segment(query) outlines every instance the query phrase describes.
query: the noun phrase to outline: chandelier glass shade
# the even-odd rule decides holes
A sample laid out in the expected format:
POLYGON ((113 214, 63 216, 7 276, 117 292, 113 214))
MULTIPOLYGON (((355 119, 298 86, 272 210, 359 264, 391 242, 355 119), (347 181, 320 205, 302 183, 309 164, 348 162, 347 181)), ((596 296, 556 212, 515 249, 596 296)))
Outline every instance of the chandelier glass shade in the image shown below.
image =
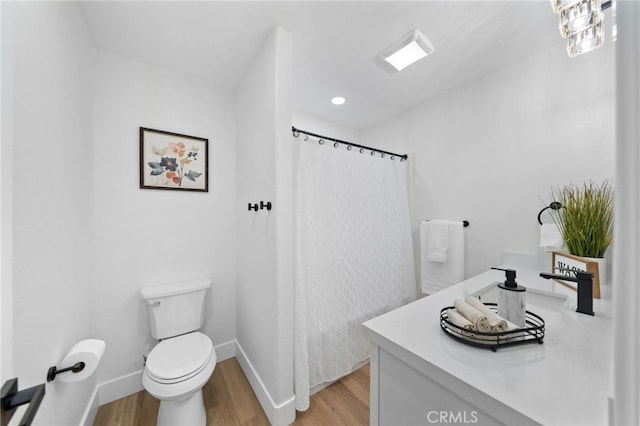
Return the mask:
POLYGON ((600 47, 604 44, 604 17, 600 0, 551 0, 553 9, 559 16, 559 29, 563 38, 567 39, 567 52, 570 57, 574 57, 600 47))

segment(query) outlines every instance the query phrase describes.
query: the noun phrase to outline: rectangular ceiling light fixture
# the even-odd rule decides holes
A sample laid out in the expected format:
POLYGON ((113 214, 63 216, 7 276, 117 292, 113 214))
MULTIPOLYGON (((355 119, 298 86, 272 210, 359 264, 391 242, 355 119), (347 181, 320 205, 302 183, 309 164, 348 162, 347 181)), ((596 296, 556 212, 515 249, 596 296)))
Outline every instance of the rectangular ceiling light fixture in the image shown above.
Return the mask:
POLYGON ((381 54, 382 59, 392 65, 395 69, 399 71, 432 53, 434 48, 431 42, 423 33, 416 29, 407 34, 398 42, 384 50, 381 54))

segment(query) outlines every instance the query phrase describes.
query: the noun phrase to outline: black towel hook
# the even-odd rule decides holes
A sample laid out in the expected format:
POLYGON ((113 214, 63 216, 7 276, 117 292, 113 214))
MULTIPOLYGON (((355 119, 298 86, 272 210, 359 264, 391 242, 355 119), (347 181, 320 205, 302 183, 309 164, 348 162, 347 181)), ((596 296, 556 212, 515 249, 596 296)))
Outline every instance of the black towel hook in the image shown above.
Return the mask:
POLYGON ((261 200, 259 205, 256 201, 256 203, 248 203, 248 210, 258 212, 256 211, 261 210, 265 209, 268 211, 272 210, 273 204, 269 201, 266 202, 261 200))
POLYGON ((266 208, 269 212, 272 208, 272 203, 269 201, 265 203, 264 201, 260 201, 260 210, 264 209, 266 208))

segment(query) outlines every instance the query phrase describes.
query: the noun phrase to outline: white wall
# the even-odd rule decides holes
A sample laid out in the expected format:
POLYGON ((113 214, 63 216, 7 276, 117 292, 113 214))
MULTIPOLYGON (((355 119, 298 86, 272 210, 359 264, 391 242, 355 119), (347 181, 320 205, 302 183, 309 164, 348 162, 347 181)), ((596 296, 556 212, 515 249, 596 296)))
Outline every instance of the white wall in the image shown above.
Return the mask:
POLYGON ((292 152, 290 132, 292 114, 290 105, 291 87, 291 34, 276 27, 269 35, 238 84, 236 99, 237 121, 237 188, 238 204, 237 235, 239 251, 237 269, 237 338, 247 362, 241 362, 267 415, 273 424, 288 424, 293 420, 294 412, 293 406, 292 297, 292 182, 292 152), (273 210, 248 211, 248 203, 273 202, 273 210))
POLYGON ((106 341, 107 347, 99 374, 99 381, 104 382, 142 369, 142 354, 156 344, 150 335, 146 308, 139 300, 139 290, 146 286, 210 276, 214 284, 208 294, 205 331, 216 345, 235 339, 235 230, 236 226, 235 163, 235 120, 233 94, 218 90, 207 83, 99 50, 95 83, 93 179, 95 183, 95 255, 94 277, 97 299, 96 311, 98 336, 106 341), (209 139, 209 193, 139 189, 139 126, 196 136, 209 139))
POLYGON ((501 253, 505 250, 543 255, 538 246, 537 213, 550 202, 549 195, 552 186, 614 177, 614 60, 612 43, 607 43, 601 49, 573 59, 568 58, 559 40, 559 46, 533 55, 527 59, 415 108, 396 118, 363 132, 363 143, 401 153, 411 153, 415 172, 412 191, 414 241, 418 241, 418 227, 421 220, 432 218, 468 219, 472 225, 466 229, 466 275, 471 276, 501 262, 501 253))
POLYGON ((97 384, 141 370, 141 355, 155 344, 149 333, 147 313, 137 296, 143 286, 206 276, 214 280, 207 304, 207 320, 204 330, 217 345, 235 340, 236 197, 235 192, 235 118, 233 93, 132 60, 95 50, 76 3, 3 3, 2 182, 2 300, 3 378, 18 376, 21 388, 44 382, 47 368, 58 363, 75 342, 87 338, 103 338, 108 345, 97 375, 84 382, 75 384, 50 383, 36 422, 49 425, 79 423, 97 384), (139 190, 139 126, 209 138, 209 193, 139 190))
POLYGON ((101 338, 108 346, 97 374, 85 382, 69 385, 56 381, 49 384, 37 422, 50 425, 79 423, 97 385, 142 369, 141 355, 155 344, 150 335, 146 310, 137 297, 142 286, 200 277, 211 277, 213 281, 207 304, 207 320, 204 329, 217 346, 235 340, 236 206, 235 183, 235 130, 234 93, 109 53, 95 51, 76 3, 48 3, 3 3, 2 182, 2 308, 3 378, 18 376, 21 388, 44 382, 48 366, 57 365, 74 343, 85 338, 101 338), (209 193, 139 190, 139 126, 209 138, 209 193))
MULTIPOLYGON (((2 26, 11 28, 9 58, 3 54, 3 71, 12 75, 13 81, 5 81, 12 98, 3 100, 3 119, 11 129, 8 140, 3 137, 3 152, 11 152, 11 177, 3 169, 3 201, 10 197, 13 239, 12 253, 3 252, 3 270, 12 255, 13 282, 3 282, 3 288, 13 286, 13 333, 11 350, 13 359, 12 376, 18 377, 20 389, 45 382, 47 368, 57 364, 77 341, 95 336, 94 283, 91 271, 93 250, 92 157, 92 83, 95 51, 77 3, 22 3, 3 4, 2 26)), ((45 397, 35 420, 36 424, 63 425, 78 424, 96 383, 93 377, 81 383, 67 384, 56 381, 47 384, 45 397)))
MULTIPOLYGON (((360 143, 361 139, 361 132, 341 125, 336 124, 326 120, 318 118, 300 111, 294 111, 293 116, 293 124, 296 128, 340 140, 357 143, 360 143)), ((344 106, 336 106, 336 108, 340 108, 344 106)), ((304 138, 304 134, 300 137, 304 138)))
POLYGON ((14 47, 13 9, 4 2, 0 2, 0 51, 1 55, 0 80, 0 95, 1 99, 0 110, 0 273, 0 348, 6 348, 0 351, 0 383, 4 383, 8 379, 13 378, 12 350, 6 350, 13 347, 13 258, 12 254, 13 238, 13 189, 12 185, 13 179, 12 157, 13 143, 13 69, 7 65, 12 62, 14 47))

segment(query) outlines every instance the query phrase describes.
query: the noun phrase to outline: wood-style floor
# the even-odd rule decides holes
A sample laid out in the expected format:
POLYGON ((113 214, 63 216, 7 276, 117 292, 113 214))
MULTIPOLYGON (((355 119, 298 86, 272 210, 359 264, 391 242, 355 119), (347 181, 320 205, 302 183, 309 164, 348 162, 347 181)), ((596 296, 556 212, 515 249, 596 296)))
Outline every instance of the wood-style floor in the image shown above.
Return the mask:
MULTIPOLYGON (((270 425, 268 420, 240 367, 236 359, 232 358, 217 364, 212 377, 203 389, 203 393, 208 425, 270 425)), ((369 365, 367 364, 355 372, 317 393, 311 396, 310 407, 306 412, 298 412, 294 425, 306 426, 345 425, 353 426, 369 424, 369 365)), ((143 391, 101 406, 98 411, 94 424, 96 426, 156 426, 159 401, 143 391)))

